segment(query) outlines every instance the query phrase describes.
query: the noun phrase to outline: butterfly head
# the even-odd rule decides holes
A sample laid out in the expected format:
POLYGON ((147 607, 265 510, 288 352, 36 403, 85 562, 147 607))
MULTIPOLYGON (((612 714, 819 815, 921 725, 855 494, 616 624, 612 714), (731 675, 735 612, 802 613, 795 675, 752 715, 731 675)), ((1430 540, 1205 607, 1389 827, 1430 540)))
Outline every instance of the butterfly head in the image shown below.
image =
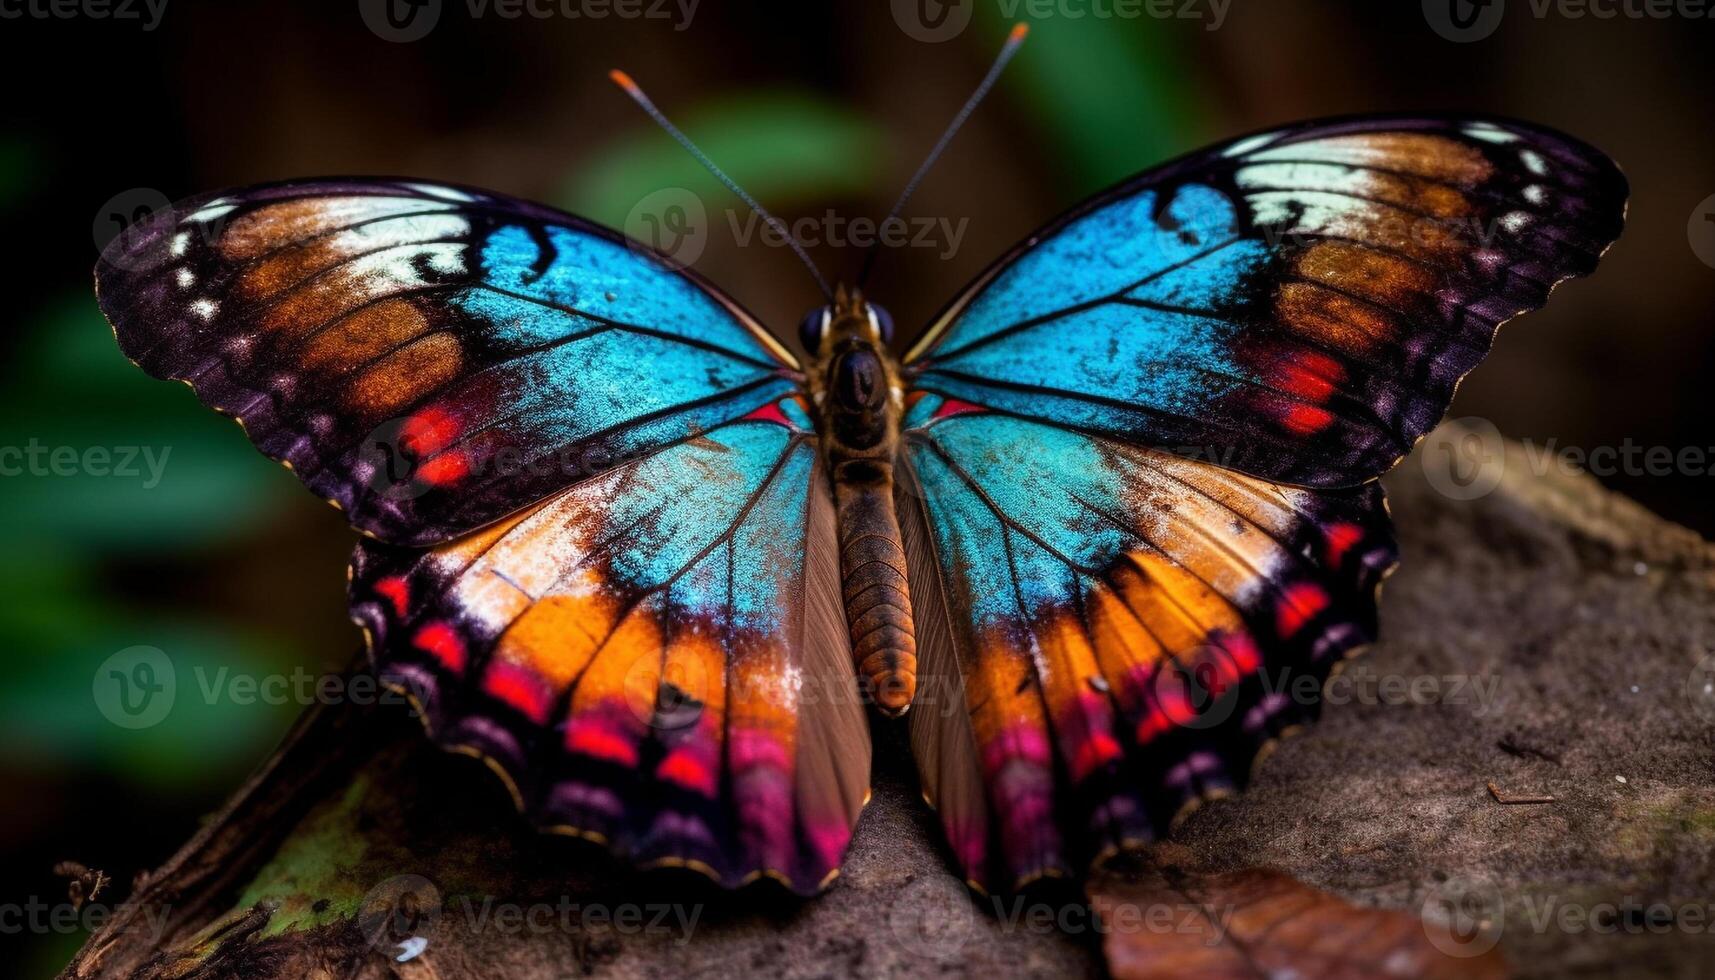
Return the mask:
POLYGON ((832 353, 843 342, 859 341, 884 349, 892 342, 894 330, 893 317, 883 307, 865 300, 858 289, 841 286, 836 290, 833 302, 811 309, 800 322, 799 337, 805 349, 813 359, 820 360, 832 353))
POLYGON ((888 440, 900 385, 897 370, 887 349, 893 335, 893 320, 886 310, 866 300, 859 289, 842 286, 835 290, 832 303, 811 310, 800 323, 800 338, 810 358, 809 380, 812 393, 828 424, 823 431, 831 433, 840 445, 865 454, 888 440))

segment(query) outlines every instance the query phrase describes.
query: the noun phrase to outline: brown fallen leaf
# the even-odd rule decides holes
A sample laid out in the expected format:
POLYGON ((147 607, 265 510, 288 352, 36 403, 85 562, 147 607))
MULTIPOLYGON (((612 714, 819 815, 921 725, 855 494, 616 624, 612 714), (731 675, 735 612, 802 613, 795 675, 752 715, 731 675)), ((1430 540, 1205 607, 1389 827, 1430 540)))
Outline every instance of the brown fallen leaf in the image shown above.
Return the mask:
POLYGON ((1437 928, 1404 911, 1362 908, 1275 871, 1252 869, 1215 875, 1186 874, 1172 869, 1165 872, 1107 873, 1092 879, 1088 891, 1105 929, 1104 950, 1111 975, 1122 980, 1181 977, 1254 978, 1263 976, 1477 978, 1502 978, 1508 974, 1506 963, 1492 944, 1443 934, 1439 946, 1434 940, 1437 928))

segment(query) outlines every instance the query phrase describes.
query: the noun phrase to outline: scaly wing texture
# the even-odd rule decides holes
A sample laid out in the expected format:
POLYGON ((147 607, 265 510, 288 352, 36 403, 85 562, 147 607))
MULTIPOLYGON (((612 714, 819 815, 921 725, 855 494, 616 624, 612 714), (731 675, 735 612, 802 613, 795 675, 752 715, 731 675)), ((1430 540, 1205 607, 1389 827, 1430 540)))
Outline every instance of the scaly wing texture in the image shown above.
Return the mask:
POLYGON ((1045 875, 1070 875, 1121 848, 1157 838, 1188 806, 1241 786, 1263 746, 1314 715, 1322 682, 1334 664, 1374 639, 1376 627, 1375 588, 1398 557, 1379 484, 1328 492, 1278 485, 1160 451, 963 405, 918 394, 907 413, 907 476, 901 494, 920 647, 919 700, 911 712, 913 745, 926 795, 938 809, 954 855, 973 885, 1013 889, 1045 875))
POLYGON ((867 794, 870 745, 845 638, 831 500, 802 404, 789 397, 696 438, 618 466, 491 527, 427 551, 365 542, 355 556, 350 599, 383 680, 412 693, 441 744, 487 759, 512 787, 521 809, 544 828, 600 841, 641 864, 690 866, 731 887, 768 875, 800 893, 815 892, 833 876, 867 794))
POLYGON ((1505 121, 1380 118, 1303 125, 1238 140, 1141 175, 1089 201, 1017 247, 952 304, 909 355, 915 388, 991 408, 1217 462, 1266 479, 1311 486, 1352 486, 1382 474, 1442 417, 1458 380, 1484 356, 1501 321, 1542 305, 1555 283, 1590 271, 1622 226, 1627 184, 1611 160, 1588 146, 1551 131, 1505 121))
POLYGON ((332 180, 273 185, 196 198, 156 214, 113 242, 97 266, 98 297, 124 352, 153 375, 187 381, 207 404, 238 418, 261 451, 293 468, 311 489, 347 511, 354 527, 394 544, 431 545, 487 524, 583 478, 749 413, 795 388, 791 357, 730 300, 619 235, 556 211, 498 195, 437 184, 381 180, 332 180))

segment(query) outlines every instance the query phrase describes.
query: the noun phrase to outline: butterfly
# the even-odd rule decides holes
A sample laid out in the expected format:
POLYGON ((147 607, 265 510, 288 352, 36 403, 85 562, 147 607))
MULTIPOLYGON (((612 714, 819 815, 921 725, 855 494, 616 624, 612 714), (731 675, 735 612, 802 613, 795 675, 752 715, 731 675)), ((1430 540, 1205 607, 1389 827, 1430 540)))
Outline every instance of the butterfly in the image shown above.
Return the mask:
POLYGON ((1436 423, 1504 320, 1542 305, 1557 282, 1590 272, 1622 227, 1627 183, 1607 156, 1535 125, 1481 118, 1368 117, 1293 125, 1204 149, 1120 183, 1046 225, 984 271, 897 357, 892 317, 859 289, 843 285, 800 323, 801 358, 716 287, 642 244, 558 210, 471 188, 399 179, 301 180, 193 198, 138 225, 108 248, 97 266, 98 298, 124 353, 152 375, 184 381, 365 534, 351 561, 349 600, 379 677, 411 694, 436 742, 486 761, 541 828, 597 841, 640 865, 690 867, 729 887, 768 877, 803 895, 828 886, 869 794, 871 715, 904 716, 925 797, 937 809, 951 858, 974 888, 1013 890, 1160 838, 1190 807, 1239 788, 1268 746, 1314 717, 1322 679, 1377 635, 1377 586, 1399 557, 1378 479, 1436 423))

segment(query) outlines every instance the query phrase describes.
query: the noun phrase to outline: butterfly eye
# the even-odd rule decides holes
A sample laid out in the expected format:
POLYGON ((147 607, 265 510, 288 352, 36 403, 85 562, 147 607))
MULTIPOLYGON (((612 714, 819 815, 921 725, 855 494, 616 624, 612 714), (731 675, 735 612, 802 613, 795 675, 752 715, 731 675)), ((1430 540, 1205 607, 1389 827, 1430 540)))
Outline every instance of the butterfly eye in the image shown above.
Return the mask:
POLYGON ((868 309, 871 320, 877 329, 883 344, 891 344, 894 333, 894 323, 891 314, 884 308, 875 304, 868 304, 868 309))
POLYGON ((818 351, 831 317, 830 307, 824 306, 813 309, 804 317, 799 326, 801 341, 807 352, 814 353, 818 351))

